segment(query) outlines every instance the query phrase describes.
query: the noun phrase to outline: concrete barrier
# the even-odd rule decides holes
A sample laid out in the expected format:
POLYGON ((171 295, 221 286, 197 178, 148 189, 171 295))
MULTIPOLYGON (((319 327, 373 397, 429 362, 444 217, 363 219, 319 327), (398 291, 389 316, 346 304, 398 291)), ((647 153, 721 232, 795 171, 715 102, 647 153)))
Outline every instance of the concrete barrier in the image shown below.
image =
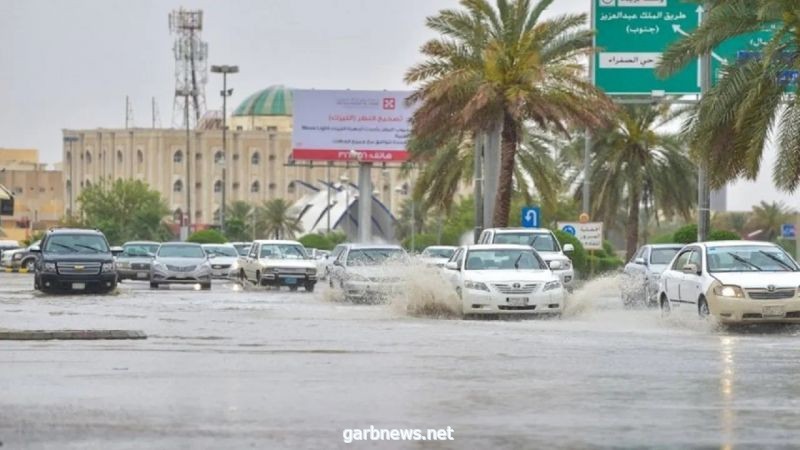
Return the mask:
MULTIPOLYGON (((29 273, 29 269, 21 268, 3 268, 3 272, 8 273, 29 273)), ((31 274, 33 272, 31 271, 30 271, 31 274)))
POLYGON ((0 330, 0 340, 20 341, 43 340, 113 340, 136 339, 147 339, 147 335, 143 331, 135 330, 0 330))

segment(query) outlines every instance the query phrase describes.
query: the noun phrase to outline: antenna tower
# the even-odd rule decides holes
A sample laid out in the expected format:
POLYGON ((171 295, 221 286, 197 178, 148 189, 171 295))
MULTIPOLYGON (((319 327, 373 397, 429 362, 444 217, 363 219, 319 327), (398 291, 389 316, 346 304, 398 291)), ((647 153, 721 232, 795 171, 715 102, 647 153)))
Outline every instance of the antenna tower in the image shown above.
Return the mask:
POLYGON ((203 10, 186 10, 182 8, 169 13, 169 27, 171 34, 175 35, 173 50, 175 61, 175 75, 176 87, 174 101, 172 122, 174 126, 186 127, 184 110, 185 102, 189 102, 189 126, 196 126, 205 110, 205 86, 207 82, 207 66, 208 44, 201 39, 203 16, 203 10))

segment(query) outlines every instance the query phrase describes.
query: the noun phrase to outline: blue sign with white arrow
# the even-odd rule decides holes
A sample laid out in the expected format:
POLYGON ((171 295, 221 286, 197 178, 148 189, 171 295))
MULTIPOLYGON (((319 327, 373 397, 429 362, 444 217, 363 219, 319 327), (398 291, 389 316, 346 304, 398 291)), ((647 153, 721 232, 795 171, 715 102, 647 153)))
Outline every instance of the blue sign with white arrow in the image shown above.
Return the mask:
POLYGON ((522 210, 521 223, 522 221, 522 227, 527 228, 539 228, 541 221, 541 211, 539 207, 524 207, 522 210))
POLYGON ((794 224, 783 224, 782 227, 782 237, 786 239, 795 239, 796 237, 796 229, 794 224))

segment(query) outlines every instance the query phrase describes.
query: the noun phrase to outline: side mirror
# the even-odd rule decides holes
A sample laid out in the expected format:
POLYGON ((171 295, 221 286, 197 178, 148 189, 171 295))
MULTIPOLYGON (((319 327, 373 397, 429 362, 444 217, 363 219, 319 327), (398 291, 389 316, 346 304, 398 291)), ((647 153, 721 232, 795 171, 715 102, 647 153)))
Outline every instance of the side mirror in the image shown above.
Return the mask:
POLYGON ((41 249, 40 246, 36 245, 30 247, 30 252, 33 253, 41 253, 41 249))
POLYGON ((459 270, 459 266, 457 262, 448 262, 445 264, 445 268, 449 270, 459 270))
POLYGON ((695 275, 699 274, 699 270, 696 264, 692 264, 691 263, 684 265, 682 271, 686 274, 691 274, 695 275))
POLYGON ((116 256, 122 253, 123 253, 124 249, 122 247, 116 246, 112 246, 111 248, 110 246, 110 251, 112 254, 112 255, 116 256))
POLYGON ((574 252, 575 249, 573 244, 570 244, 568 243, 563 246, 563 252, 566 253, 570 253, 574 252))
POLYGON ((560 270, 562 267, 562 262, 557 260, 555 260, 549 262, 549 268, 552 270, 560 270))
POLYGON ((641 258, 636 258, 634 261, 635 264, 640 265, 646 265, 644 258, 639 257, 641 258))

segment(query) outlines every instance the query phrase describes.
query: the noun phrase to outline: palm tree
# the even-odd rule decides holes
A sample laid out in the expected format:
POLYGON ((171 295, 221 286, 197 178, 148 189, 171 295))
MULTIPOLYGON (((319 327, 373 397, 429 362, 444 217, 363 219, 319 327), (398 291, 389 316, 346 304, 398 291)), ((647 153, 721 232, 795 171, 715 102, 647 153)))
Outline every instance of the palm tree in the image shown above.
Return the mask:
POLYGON ((278 198, 266 201, 256 212, 257 218, 257 226, 262 232, 258 234, 269 236, 276 239, 287 238, 292 238, 303 230, 298 221, 298 217, 291 211, 291 206, 286 200, 278 198))
POLYGON ((772 37, 762 49, 758 58, 743 58, 725 69, 720 80, 702 99, 686 127, 693 140, 693 146, 708 165, 711 184, 716 188, 739 177, 755 179, 760 169, 764 147, 774 130, 779 154, 773 169, 773 180, 780 189, 794 191, 800 182, 800 104, 797 97, 785 104, 787 85, 796 88, 798 84, 788 76, 800 70, 797 44, 800 40, 800 2, 784 0, 715 0, 701 26, 669 48, 659 63, 658 71, 663 77, 674 73, 701 55, 710 52, 723 42, 731 38, 775 26, 772 37))
POLYGON ((769 241, 773 241, 779 237, 781 233, 781 225, 788 223, 794 223, 791 219, 792 212, 782 202, 776 202, 768 203, 762 200, 759 205, 754 206, 751 218, 748 224, 748 228, 755 231, 760 229, 759 239, 769 241))
MULTIPOLYGON (((440 148, 414 145, 411 150, 412 160, 425 162, 418 175, 414 193, 415 201, 420 202, 426 211, 431 208, 448 213, 454 205, 455 197, 460 187, 473 181, 474 171, 474 145, 471 139, 459 139, 453 138, 440 148)), ((558 201, 558 196, 561 190, 561 176, 554 157, 554 148, 564 144, 560 140, 545 135, 525 133, 517 152, 512 180, 514 191, 520 193, 529 204, 533 200, 532 193, 536 190, 544 204, 553 210, 558 201)))
POLYGON ((499 182, 493 218, 494 226, 507 226, 517 154, 522 137, 523 123, 530 122, 540 129, 566 132, 570 124, 596 127, 605 121, 607 112, 614 109, 610 100, 587 81, 581 58, 592 52, 592 32, 585 27, 586 15, 564 15, 548 20, 541 20, 541 15, 555 0, 541 0, 532 5, 531 0, 497 0, 494 7, 486 0, 461 0, 461 8, 443 10, 427 20, 427 26, 442 35, 425 43, 421 49, 427 59, 409 69, 405 77, 406 83, 419 85, 409 101, 421 103, 413 118, 413 133, 416 138, 444 143, 458 134, 501 128, 499 182))
MULTIPOLYGON (((593 187, 592 208, 593 216, 613 226, 622 208, 624 216, 623 224, 626 235, 626 253, 629 260, 638 246, 641 207, 645 208, 645 218, 653 212, 658 219, 658 212, 669 218, 677 216, 690 220, 696 201, 696 168, 688 156, 687 146, 681 134, 656 131, 675 116, 668 104, 656 105, 625 105, 619 110, 617 122, 614 126, 595 132, 593 139, 594 156, 592 165, 590 182, 593 187)), ((572 160, 576 166, 582 164, 583 139, 565 150, 564 158, 572 160)), ((575 193, 576 198, 581 198, 583 180, 578 180, 582 173, 573 169, 571 177, 577 187, 575 193)))
POLYGON ((252 226, 254 210, 251 204, 243 201, 233 201, 227 208, 225 216, 225 225, 226 237, 232 241, 247 241, 252 235, 252 226))

